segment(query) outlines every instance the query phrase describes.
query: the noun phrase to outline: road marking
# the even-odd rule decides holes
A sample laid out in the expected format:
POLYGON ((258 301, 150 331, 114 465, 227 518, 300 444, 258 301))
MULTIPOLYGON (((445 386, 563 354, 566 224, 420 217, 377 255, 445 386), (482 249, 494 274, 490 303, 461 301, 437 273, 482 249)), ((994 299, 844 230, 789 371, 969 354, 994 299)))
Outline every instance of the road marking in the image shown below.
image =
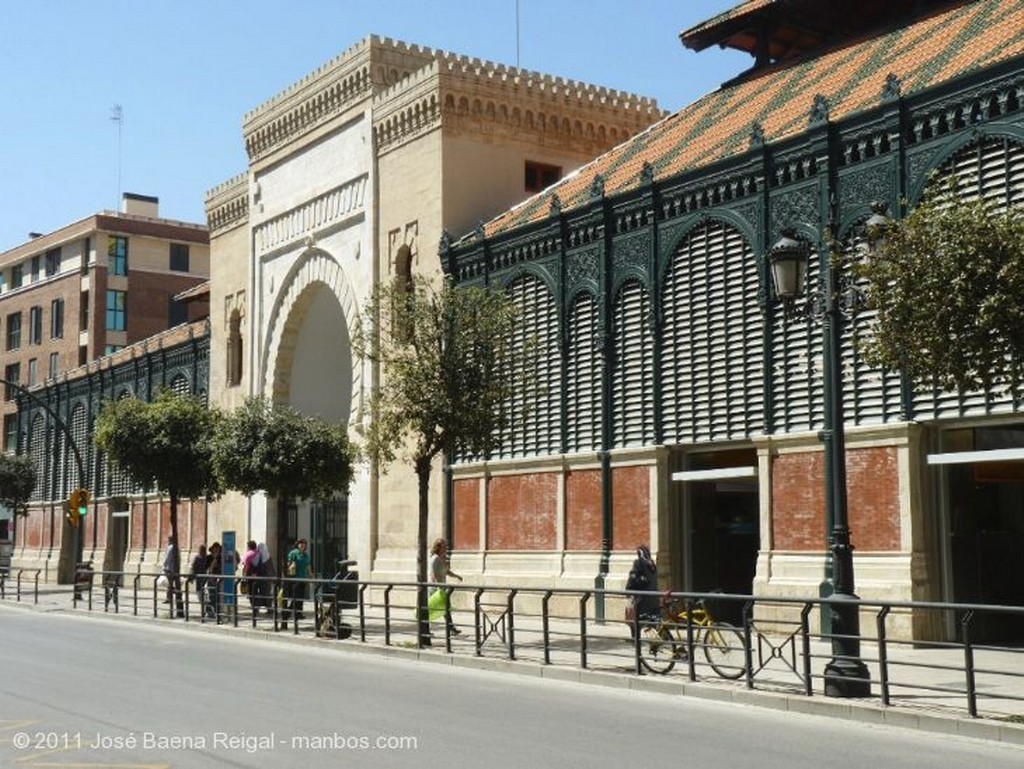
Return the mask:
POLYGON ((23 720, 0 720, 0 731, 8 731, 21 729, 36 723, 40 723, 40 719, 27 719, 23 720), (10 724, 9 726, 4 724, 10 724))

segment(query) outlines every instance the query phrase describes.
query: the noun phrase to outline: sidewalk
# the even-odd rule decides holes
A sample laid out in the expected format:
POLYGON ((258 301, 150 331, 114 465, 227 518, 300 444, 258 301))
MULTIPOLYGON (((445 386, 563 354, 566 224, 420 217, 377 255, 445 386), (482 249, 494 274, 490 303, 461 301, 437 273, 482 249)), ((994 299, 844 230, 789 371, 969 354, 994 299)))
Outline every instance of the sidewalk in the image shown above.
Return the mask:
POLYGON ((733 681, 716 676, 698 649, 691 682, 689 664, 680 660, 666 676, 636 671, 634 648, 625 623, 588 621, 586 643, 581 643, 579 620, 550 620, 548 658, 546 662, 540 617, 516 615, 513 628, 485 623, 478 655, 472 612, 454 612, 462 634, 451 639, 452 653, 446 653, 443 623, 433 624, 433 648, 416 649, 415 622, 397 607, 392 613, 390 645, 386 644, 383 617, 368 614, 362 643, 357 612, 348 610, 341 619, 354 629, 350 640, 314 637, 312 601, 296 636, 291 625, 275 633, 271 618, 260 615, 255 629, 244 597, 237 626, 198 621, 196 605, 188 622, 168 618, 168 606, 158 605, 158 618, 154 619, 152 602, 140 603, 139 616, 132 616, 131 598, 122 593, 120 613, 104 612, 102 589, 94 589, 92 612, 84 601, 72 609, 70 586, 39 585, 39 603, 34 605, 31 587, 17 603, 9 583, 6 600, 0 601, 0 608, 83 614, 112 620, 163 624, 169 621, 196 632, 228 633, 284 643, 312 644, 344 651, 418 660, 467 668, 491 670, 635 690, 682 695, 945 733, 1024 745, 1024 649, 974 649, 979 719, 968 714, 964 651, 889 644, 890 706, 882 705, 877 645, 862 643, 861 656, 871 674, 871 698, 836 699, 823 696, 821 672, 832 653, 828 643, 811 642, 812 697, 806 696, 800 640, 756 635, 753 644, 753 688, 748 688, 745 676, 733 681))

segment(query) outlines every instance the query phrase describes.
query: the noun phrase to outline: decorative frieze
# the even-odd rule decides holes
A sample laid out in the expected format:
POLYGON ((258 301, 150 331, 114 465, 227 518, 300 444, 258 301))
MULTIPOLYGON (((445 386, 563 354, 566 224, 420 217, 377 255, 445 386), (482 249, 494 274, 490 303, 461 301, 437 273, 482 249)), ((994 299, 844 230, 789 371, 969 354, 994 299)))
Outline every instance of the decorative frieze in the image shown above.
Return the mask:
POLYGON ((258 257, 299 240, 313 233, 338 224, 345 219, 363 213, 368 176, 364 174, 357 178, 324 193, 259 225, 254 231, 255 252, 258 257))

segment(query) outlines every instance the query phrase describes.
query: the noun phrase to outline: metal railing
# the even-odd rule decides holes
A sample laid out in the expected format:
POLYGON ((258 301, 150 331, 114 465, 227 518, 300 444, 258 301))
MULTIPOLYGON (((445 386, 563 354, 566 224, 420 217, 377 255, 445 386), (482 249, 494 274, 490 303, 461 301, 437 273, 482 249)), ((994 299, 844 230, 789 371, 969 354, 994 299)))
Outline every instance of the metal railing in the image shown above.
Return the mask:
MULTIPOLYGON (((629 592, 446 584, 427 587, 444 591, 453 623, 449 625, 438 612, 428 618, 433 635, 446 652, 632 675, 665 675, 700 682, 807 696, 823 696, 825 663, 833 659, 833 635, 820 629, 819 618, 834 599, 685 593, 645 594, 629 592), (679 607, 676 615, 640 622, 640 633, 633 633, 625 621, 597 617, 623 616, 627 602, 644 595, 656 596, 679 607)), ((1024 722, 1024 608, 994 605, 857 600, 862 619, 861 658, 869 670, 870 700, 886 706, 921 707, 1024 722), (999 625, 1009 628, 1017 643, 983 641, 999 625), (920 641, 926 634, 943 640, 920 641)), ((72 605, 94 610, 95 582, 102 587, 103 611, 117 613, 130 601, 131 615, 316 637, 415 648, 421 647, 416 610, 417 583, 284 578, 280 577, 181 576, 181 596, 158 585, 160 575, 97 571, 72 594, 72 605)), ((38 574, 38 570, 17 570, 19 601, 22 572, 38 574)))
POLYGON ((7 583, 10 579, 12 572, 14 572, 15 592, 15 598, 18 603, 22 600, 22 588, 23 576, 30 573, 32 580, 33 588, 32 592, 34 605, 39 603, 39 579, 42 569, 36 568, 6 567, 0 570, 0 599, 7 599, 7 583))

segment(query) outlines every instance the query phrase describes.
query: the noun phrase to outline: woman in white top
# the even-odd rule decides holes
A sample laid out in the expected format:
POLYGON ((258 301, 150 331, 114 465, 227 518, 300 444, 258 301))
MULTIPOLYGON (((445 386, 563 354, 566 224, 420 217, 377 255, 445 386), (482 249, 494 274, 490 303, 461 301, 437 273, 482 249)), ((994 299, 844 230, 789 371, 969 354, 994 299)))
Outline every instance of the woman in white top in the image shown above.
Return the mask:
MULTIPOLYGON (((447 556, 446 544, 444 540, 439 538, 433 544, 428 565, 428 575, 429 581, 437 584, 429 590, 431 595, 442 588, 436 585, 445 584, 448 575, 462 582, 463 578, 451 570, 447 556)), ((454 625, 450 611, 450 607, 446 601, 445 608, 445 621, 451 635, 460 635, 461 631, 454 625)))

